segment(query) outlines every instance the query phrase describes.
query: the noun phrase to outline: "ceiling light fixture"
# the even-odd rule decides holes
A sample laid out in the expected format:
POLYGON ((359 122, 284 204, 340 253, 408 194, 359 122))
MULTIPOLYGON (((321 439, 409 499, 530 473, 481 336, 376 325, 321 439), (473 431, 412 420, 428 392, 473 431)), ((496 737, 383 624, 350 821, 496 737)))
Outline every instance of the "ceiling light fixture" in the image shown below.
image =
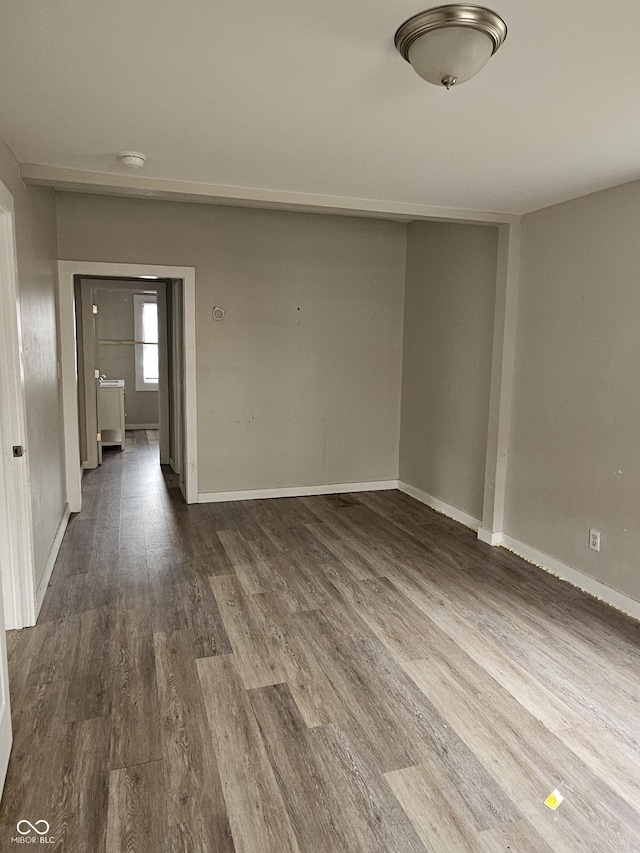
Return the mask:
POLYGON ((123 151, 117 155, 122 165, 132 168, 141 168, 144 166, 146 159, 146 155, 138 152, 130 151, 123 151))
POLYGON ((409 62, 420 77, 433 84, 445 86, 449 90, 453 85, 465 82, 477 74, 506 39, 507 31, 506 22, 498 15, 485 7, 463 4, 441 6, 416 14, 401 25, 395 35, 395 45, 403 58, 409 62))

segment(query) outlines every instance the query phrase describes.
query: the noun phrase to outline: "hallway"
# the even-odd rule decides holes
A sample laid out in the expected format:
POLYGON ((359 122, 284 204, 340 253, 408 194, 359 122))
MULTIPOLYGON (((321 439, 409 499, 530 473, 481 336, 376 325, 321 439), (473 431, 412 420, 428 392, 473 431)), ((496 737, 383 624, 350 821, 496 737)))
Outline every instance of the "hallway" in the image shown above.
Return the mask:
POLYGON ((105 451, 104 466, 83 476, 84 510, 71 520, 36 628, 8 633, 14 744, 0 816, 3 851, 19 819, 48 820, 54 849, 76 853, 232 853, 462 853, 640 850, 639 624, 508 553, 479 543, 472 532, 396 491, 186 506, 171 476, 158 465, 157 432, 130 432, 127 451, 105 451), (543 800, 557 787, 566 799, 555 813, 543 800))

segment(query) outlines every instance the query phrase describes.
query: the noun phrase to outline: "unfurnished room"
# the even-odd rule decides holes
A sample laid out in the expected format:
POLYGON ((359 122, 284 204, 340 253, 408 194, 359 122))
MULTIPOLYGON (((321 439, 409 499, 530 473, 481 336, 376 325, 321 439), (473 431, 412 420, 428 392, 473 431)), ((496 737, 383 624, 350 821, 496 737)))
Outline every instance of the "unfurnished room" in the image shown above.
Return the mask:
POLYGON ((0 851, 26 846, 75 853, 640 853, 640 120, 639 5, 625 0, 609 10, 573 1, 426 6, 403 0, 246 3, 0 0, 0 851))

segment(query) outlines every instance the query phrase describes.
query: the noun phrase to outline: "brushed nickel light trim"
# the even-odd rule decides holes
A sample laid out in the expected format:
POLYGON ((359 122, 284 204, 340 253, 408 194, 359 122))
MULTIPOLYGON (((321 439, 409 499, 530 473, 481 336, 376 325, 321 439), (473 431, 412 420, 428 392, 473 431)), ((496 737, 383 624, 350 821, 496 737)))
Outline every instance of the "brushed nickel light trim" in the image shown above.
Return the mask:
POLYGON ((397 30, 394 41, 396 47, 405 60, 409 62, 409 49, 416 40, 428 32, 438 29, 457 26, 464 27, 470 27, 486 34, 493 42, 493 55, 504 42, 507 34, 507 27, 505 22, 498 14, 487 8, 479 6, 464 4, 454 4, 441 6, 419 13, 406 20, 397 30))

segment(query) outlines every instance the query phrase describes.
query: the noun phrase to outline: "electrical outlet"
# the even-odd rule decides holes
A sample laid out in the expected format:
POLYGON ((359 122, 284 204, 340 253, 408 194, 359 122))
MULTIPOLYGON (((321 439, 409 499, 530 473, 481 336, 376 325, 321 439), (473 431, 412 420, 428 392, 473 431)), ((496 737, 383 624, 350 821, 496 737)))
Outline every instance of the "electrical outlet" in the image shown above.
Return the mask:
POLYGON ((600 552, 601 542, 601 532, 596 530, 592 528, 589 532, 589 548, 596 551, 600 552))

